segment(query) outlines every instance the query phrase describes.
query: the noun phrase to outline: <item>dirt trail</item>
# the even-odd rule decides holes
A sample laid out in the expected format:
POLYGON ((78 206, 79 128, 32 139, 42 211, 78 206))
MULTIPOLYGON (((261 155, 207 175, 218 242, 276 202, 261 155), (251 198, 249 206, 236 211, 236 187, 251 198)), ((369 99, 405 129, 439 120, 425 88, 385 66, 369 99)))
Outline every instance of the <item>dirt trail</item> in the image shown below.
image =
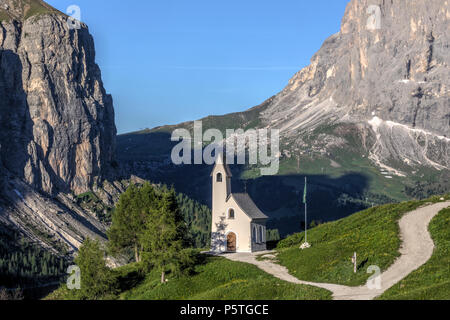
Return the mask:
POLYGON ((401 255, 386 271, 381 274, 381 289, 370 289, 367 285, 356 287, 352 287, 340 285, 302 281, 291 275, 285 267, 267 260, 261 261, 255 260, 258 255, 265 254, 260 252, 255 254, 245 253, 226 254, 225 257, 231 260, 249 263, 255 265, 264 271, 280 279, 293 283, 310 285, 326 289, 331 291, 335 300, 370 300, 376 298, 388 289, 424 264, 431 258, 434 248, 434 244, 428 231, 428 226, 431 221, 441 210, 450 206, 450 200, 420 208, 406 214, 399 220, 400 236, 402 243, 400 250, 401 255))

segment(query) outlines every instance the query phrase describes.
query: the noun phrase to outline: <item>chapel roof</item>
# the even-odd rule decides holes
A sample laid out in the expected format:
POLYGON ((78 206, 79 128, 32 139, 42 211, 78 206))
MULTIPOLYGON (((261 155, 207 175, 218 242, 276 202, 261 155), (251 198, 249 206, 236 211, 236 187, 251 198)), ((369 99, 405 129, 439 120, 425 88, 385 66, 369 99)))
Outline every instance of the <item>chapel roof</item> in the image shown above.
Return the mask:
POLYGON ((250 218, 255 219, 268 219, 268 218, 256 205, 247 193, 232 193, 231 195, 235 200, 239 206, 250 218))

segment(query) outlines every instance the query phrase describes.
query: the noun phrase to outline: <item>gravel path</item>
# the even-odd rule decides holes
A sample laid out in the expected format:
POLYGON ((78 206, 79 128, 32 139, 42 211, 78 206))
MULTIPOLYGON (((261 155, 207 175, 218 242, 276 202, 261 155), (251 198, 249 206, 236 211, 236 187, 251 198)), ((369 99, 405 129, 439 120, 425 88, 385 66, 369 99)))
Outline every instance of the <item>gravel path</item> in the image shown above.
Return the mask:
MULTIPOLYGON (((225 257, 231 260, 249 263, 255 265, 264 271, 278 278, 292 283, 310 285, 326 289, 333 293, 333 299, 338 300, 371 300, 377 297, 412 272, 424 264, 431 258, 434 248, 434 244, 428 231, 428 226, 430 222, 441 210, 450 206, 450 200, 420 208, 404 215, 399 222, 402 244, 400 250, 401 255, 386 271, 381 274, 381 289, 370 289, 367 285, 356 287, 351 287, 340 285, 302 281, 291 275, 285 267, 267 260, 261 261, 255 260, 258 255, 264 254, 264 252, 226 254, 225 257)), ((274 253, 272 252, 265 252, 268 254, 274 253)))

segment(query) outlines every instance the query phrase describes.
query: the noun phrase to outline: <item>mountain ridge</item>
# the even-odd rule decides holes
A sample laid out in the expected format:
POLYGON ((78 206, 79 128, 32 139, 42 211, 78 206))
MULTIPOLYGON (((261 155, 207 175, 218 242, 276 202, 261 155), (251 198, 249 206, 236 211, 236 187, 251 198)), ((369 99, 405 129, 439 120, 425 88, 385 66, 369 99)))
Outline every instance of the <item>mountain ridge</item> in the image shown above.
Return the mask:
MULTIPOLYGON (((281 129, 285 136, 292 136, 310 130, 327 121, 334 123, 352 123, 362 126, 364 131, 376 138, 376 142, 370 151, 372 160, 390 170, 389 161, 397 160, 449 169, 450 115, 448 108, 450 101, 448 75, 450 60, 448 53, 449 38, 446 32, 449 26, 449 2, 419 0, 405 7, 403 1, 353 1, 348 4, 340 32, 327 39, 320 50, 311 58, 311 64, 297 73, 282 92, 278 94, 262 116, 268 126, 281 129), (366 28, 370 15, 367 11, 371 5, 380 9, 380 29, 373 30, 366 28), (424 140, 437 146, 432 150, 428 150, 417 140, 424 140), (389 135, 390 128, 395 139, 389 135), (409 150, 401 145, 408 144, 409 150)), ((397 170, 391 170, 394 175, 397 170)))
POLYGON ((59 11, 51 6, 45 2, 41 0, 2 0, 0 8, 0 17, 5 18, 0 20, 18 20, 23 21, 35 15, 42 14, 56 14, 66 16, 65 14, 59 11))

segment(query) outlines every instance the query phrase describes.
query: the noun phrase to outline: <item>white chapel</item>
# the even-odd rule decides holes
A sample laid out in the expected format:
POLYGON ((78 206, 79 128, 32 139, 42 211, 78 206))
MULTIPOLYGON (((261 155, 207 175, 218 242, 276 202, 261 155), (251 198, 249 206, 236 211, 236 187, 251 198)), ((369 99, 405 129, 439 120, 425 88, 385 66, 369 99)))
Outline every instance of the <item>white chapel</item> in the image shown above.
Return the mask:
POLYGON ((231 188, 231 182, 232 174, 222 155, 218 155, 215 166, 211 174, 212 180, 212 220, 211 251, 216 253, 233 252, 254 252, 266 250, 266 224, 268 217, 257 207, 247 193, 232 193, 231 188))

